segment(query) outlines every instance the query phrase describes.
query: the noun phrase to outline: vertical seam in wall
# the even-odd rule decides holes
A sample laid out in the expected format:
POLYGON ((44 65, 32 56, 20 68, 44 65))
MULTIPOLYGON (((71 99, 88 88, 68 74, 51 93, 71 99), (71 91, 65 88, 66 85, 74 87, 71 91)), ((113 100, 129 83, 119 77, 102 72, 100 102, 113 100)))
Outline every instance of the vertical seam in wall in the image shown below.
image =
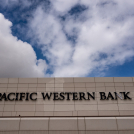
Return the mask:
MULTIPOLYGON (((96 85, 95 78, 94 76, 95 88, 95 92, 97 96, 96 85)), ((96 100, 97 102, 97 107, 98 117, 99 115, 98 104, 98 100, 96 100)), ((96 99, 99 97, 95 96, 96 99)))
MULTIPOLYGON (((14 111, 16 112, 15 115, 16 117, 17 115, 17 111, 15 111, 16 101, 15 102, 14 111)), ((17 87, 16 94, 18 90, 19 78, 18 79, 17 87)))
POLYGON ((4 92, 7 92, 9 81, 7 84, 6 91, 4 92))
POLYGON ((76 104, 74 99, 74 111, 76 111, 76 104))
POLYGON ((84 116, 84 120, 85 128, 85 133, 86 131, 86 121, 84 116))
POLYGON ((9 77, 8 80, 6 91, 7 92, 9 81, 9 77))
POLYGON ((119 134, 118 125, 117 118, 115 116, 117 128, 118 134, 119 134))
POLYGON ((98 115, 99 117, 99 113, 98 104, 98 99, 96 97, 97 101, 97 109, 98 115))
POLYGON ((19 126, 19 130, 20 132, 20 128, 21 118, 20 116, 19 126))
MULTIPOLYGON (((28 91, 29 89, 29 85, 30 83, 29 82, 24 84, 28 84, 28 88, 27 88, 26 92, 30 92, 28 91)), ((25 112, 29 112, 31 111, 25 111, 27 110, 23 111, 25 114, 25 112)), ((34 105, 31 104, 27 104, 32 106, 34 105)), ((34 111, 31 112, 36 112, 35 111, 35 108, 34 111)), ((31 84, 32 84, 32 83, 31 82, 31 84)), ((21 112, 22 112, 22 111, 21 110, 21 112)), ((21 115, 20 114, 20 116, 21 116, 21 115)))
MULTIPOLYGON (((5 104, 5 100, 3 106, 4 104, 3 108, 2 113, 2 117, 4 113, 5 104)), ((8 84, 9 82, 9 77, 8 80, 7 85, 5 93, 7 93, 8 84)))
POLYGON ((31 83, 28 83, 28 84, 27 93, 29 89, 29 84, 31 83))
POLYGON ((117 104, 118 108, 119 116, 122 115, 120 113, 118 101, 117 99, 117 104))
MULTIPOLYGON (((19 79, 18 77, 17 89, 16 93, 17 91, 18 93, 18 89, 19 79)), ((15 104, 16 104, 16 103, 15 102, 15 104)))
POLYGON ((54 103, 53 111, 51 111, 53 116, 54 116, 55 109, 55 105, 54 103))
MULTIPOLYGON (((37 83, 36 90, 38 96, 37 88, 38 86, 38 76, 37 78, 37 83)), ((34 106, 35 104, 35 110, 34 115, 35 117, 36 109, 36 100, 35 102, 34 106)), ((38 97, 37 100, 38 102, 38 97)))
MULTIPOLYGON (((74 77, 73 78, 74 92, 75 92, 75 88, 74 77)), ((74 100, 74 111, 76 111, 76 105, 74 100)))
MULTIPOLYGON (((15 100, 14 109, 14 113, 15 111, 15 106, 16 102, 15 100)), ((15 115, 16 117, 16 112, 15 115)), ((12 111, 12 113, 13 113, 13 112, 12 111)), ((12 115, 11 114, 11 116, 12 116, 12 115)))
MULTIPOLYGON (((118 98, 117 99, 117 103, 119 115, 120 115, 119 107, 118 98)), ((115 86, 115 81, 114 84, 115 92, 117 92, 115 86)))
POLYGON ((95 77, 93 77, 94 79, 94 83, 95 81, 95 77))
MULTIPOLYGON (((43 115, 45 115, 46 112, 45 110, 45 104, 43 103, 43 111, 38 111, 38 112, 43 112, 43 115)), ((45 82, 45 92, 46 92, 46 84, 47 84, 47 81, 45 82)), ((38 81, 38 84, 42 84, 42 82, 41 83, 39 83, 39 81, 38 81)), ((40 104, 36 103, 36 106, 40 104)), ((41 94, 42 91, 39 92, 41 94)), ((41 99, 40 97, 39 99, 41 99)), ((44 99, 42 98, 42 99, 44 99)), ((44 84, 44 83, 43 83, 44 84)), ((44 101, 44 100, 43 100, 44 101)))
POLYGON ((73 110, 72 112, 72 116, 75 116, 73 114, 73 110))
POLYGON ((48 123, 48 134, 49 134, 49 128, 50 122, 50 118, 49 116, 48 123))
MULTIPOLYGON (((14 112, 15 112, 15 108, 16 102, 15 100, 14 108, 14 112)), ((18 82, 17 84, 17 88, 16 93, 18 89, 18 82)), ((16 117, 16 112, 15 115, 16 117)))
POLYGON ((123 82, 124 89, 126 92, 125 88, 125 84, 124 83, 126 82, 123 82))
MULTIPOLYGON (((38 81, 39 81, 37 77, 37 81, 36 92, 39 92, 37 91, 38 85, 38 81)), ((46 89, 46 83, 45 85, 45 91, 46 89)))
POLYGON ((4 111, 5 103, 4 101, 3 111, 2 112, 2 117, 4 113, 4 111))
POLYGON ((95 92, 97 92, 96 89, 96 84, 95 79, 94 77, 95 88, 95 92))
MULTIPOLYGON (((74 91, 75 93, 75 87, 74 80, 74 76, 73 79, 74 91)), ((74 100, 74 111, 76 111, 75 102, 74 100)))
POLYGON ((78 134, 79 134, 79 130, 78 123, 78 116, 77 119, 77 126, 78 134))
POLYGON ((115 91, 116 91, 114 79, 114 76, 113 78, 114 87, 115 91))
POLYGON ((54 93, 55 91, 55 76, 54 78, 54 93))
MULTIPOLYGON (((52 112, 53 112, 53 116, 54 116, 55 108, 55 100, 54 102, 54 108, 52 112)), ((54 93, 55 91, 55 76, 54 78, 54 93)))

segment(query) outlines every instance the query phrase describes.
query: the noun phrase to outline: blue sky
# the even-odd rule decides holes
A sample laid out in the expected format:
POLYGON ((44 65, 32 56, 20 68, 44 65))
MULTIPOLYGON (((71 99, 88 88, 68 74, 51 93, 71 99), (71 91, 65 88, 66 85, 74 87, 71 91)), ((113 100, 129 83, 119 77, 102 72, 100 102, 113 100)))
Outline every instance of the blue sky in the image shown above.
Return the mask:
POLYGON ((0 3, 0 62, 1 60, 0 69, 0 77, 126 77, 134 76, 134 24, 134 9, 133 11, 134 4, 133 0, 128 1, 122 0, 100 0, 91 1, 87 0, 70 0, 66 1, 62 0, 17 0, 1 0, 0 3))

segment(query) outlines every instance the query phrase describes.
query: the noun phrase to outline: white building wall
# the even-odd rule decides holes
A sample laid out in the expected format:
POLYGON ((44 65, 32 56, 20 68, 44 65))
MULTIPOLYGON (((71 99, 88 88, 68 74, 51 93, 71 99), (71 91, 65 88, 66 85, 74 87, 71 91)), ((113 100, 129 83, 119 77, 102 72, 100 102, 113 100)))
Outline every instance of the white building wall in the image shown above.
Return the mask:
POLYGON ((0 78, 0 94, 5 93, 7 94, 13 92, 18 93, 22 92, 26 93, 27 92, 31 93, 33 92, 37 92, 37 101, 24 101, 0 101, 0 134, 49 134, 62 134, 60 133, 67 134, 114 134, 134 134, 134 77, 110 77, 106 78, 102 77, 90 77, 88 78, 0 78), (64 101, 44 100, 42 99, 41 92, 88 92, 96 92, 95 100, 91 99, 90 101, 80 100, 75 101, 71 100, 70 101, 64 100, 64 101), (120 100, 122 99, 114 100, 100 100, 100 96, 99 92, 105 92, 107 96, 108 92, 112 93, 117 92, 130 92, 129 96, 133 99, 131 100, 120 100))

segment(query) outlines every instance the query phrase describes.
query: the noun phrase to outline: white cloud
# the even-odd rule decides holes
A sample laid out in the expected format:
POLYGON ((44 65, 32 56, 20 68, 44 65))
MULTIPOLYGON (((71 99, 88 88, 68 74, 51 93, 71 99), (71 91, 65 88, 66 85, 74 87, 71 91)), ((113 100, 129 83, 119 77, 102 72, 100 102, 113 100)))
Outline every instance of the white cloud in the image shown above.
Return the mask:
POLYGON ((18 0, 1 0, 0 3, 0 5, 4 6, 8 6, 8 8, 11 8, 17 5, 17 4, 21 4, 21 8, 27 7, 31 5, 31 1, 27 0, 20 1, 18 0))
POLYGON ((51 1, 53 6, 51 12, 45 13, 42 7, 37 8, 36 12, 34 13, 34 17, 30 23, 30 27, 35 35, 35 39, 37 39, 39 45, 42 45, 42 50, 44 55, 48 58, 50 62, 49 67, 53 67, 53 76, 86 76, 91 73, 93 69, 98 68, 102 71, 109 65, 118 65, 122 64, 127 60, 134 56, 134 39, 133 41, 134 35, 134 30, 133 32, 134 27, 133 23, 134 21, 133 10, 134 4, 133 0, 128 1, 122 0, 117 1, 113 0, 108 1, 104 0, 103 1, 97 0, 92 1, 86 0, 65 1, 61 0, 51 1), (67 13, 75 4, 80 4, 84 5, 89 8, 76 17, 67 13), (77 36, 76 43, 74 44, 67 39, 66 34, 71 36, 73 35, 77 36), (61 21, 59 17, 65 15, 66 17, 65 21, 61 21))
POLYGON ((12 26, 12 23, 6 19, 4 17, 1 13, 0 15, 0 77, 43 77, 46 69, 47 68, 46 63, 44 60, 37 60, 36 55, 33 49, 30 44, 27 43, 17 39, 17 37, 15 37, 12 35, 10 27, 12 26))
MULTIPOLYGON (((51 8, 45 12, 44 8, 47 8, 47 6, 39 6, 33 15, 33 19, 29 23, 30 33, 33 38, 33 40, 37 42, 38 46, 42 48, 43 55, 49 60, 48 69, 52 71, 52 76, 85 76, 89 75, 93 70, 97 68, 100 74, 106 75, 100 71, 107 69, 109 65, 120 65, 130 59, 134 56, 134 24, 133 26, 134 18, 134 11, 133 9, 134 5, 134 1, 132 0, 127 1, 123 0, 100 0, 95 0, 91 1, 87 0, 50 0, 51 2, 51 8), (70 15, 68 12, 76 5, 81 5, 89 8, 79 14, 70 15), (76 38, 74 42, 68 39, 71 38, 76 38), (66 18, 64 21, 59 17, 63 16, 66 18)), ((36 55, 32 47, 28 43, 20 41, 16 37, 12 36, 10 28, 12 23, 2 17, 1 16, 0 24, 0 58, 1 62, 0 67, 2 71, 0 73, 2 77, 12 76, 31 77, 44 76, 44 75, 46 68, 46 64, 44 60, 37 60, 36 55)), ((6 0, 3 5, 11 5, 8 3, 12 3, 11 7, 19 2, 18 0, 6 0)), ((23 2, 23 7, 30 6, 32 3, 32 1, 26 0, 26 2, 23 2)), ((50 76, 49 74, 45 74, 45 75, 50 76)))
POLYGON ((79 0, 66 0, 68 1, 62 0, 50 0, 52 4, 54 9, 59 12, 66 12, 70 9, 75 5, 77 4, 79 0))

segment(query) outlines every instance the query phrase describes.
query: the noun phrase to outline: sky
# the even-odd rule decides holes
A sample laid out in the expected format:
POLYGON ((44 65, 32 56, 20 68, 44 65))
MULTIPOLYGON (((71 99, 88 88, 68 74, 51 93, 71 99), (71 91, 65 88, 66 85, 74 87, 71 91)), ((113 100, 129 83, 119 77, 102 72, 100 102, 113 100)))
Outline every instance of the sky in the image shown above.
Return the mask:
POLYGON ((71 77, 134 77, 134 0, 91 0, 41 0, 0 0, 0 77, 71 77))

